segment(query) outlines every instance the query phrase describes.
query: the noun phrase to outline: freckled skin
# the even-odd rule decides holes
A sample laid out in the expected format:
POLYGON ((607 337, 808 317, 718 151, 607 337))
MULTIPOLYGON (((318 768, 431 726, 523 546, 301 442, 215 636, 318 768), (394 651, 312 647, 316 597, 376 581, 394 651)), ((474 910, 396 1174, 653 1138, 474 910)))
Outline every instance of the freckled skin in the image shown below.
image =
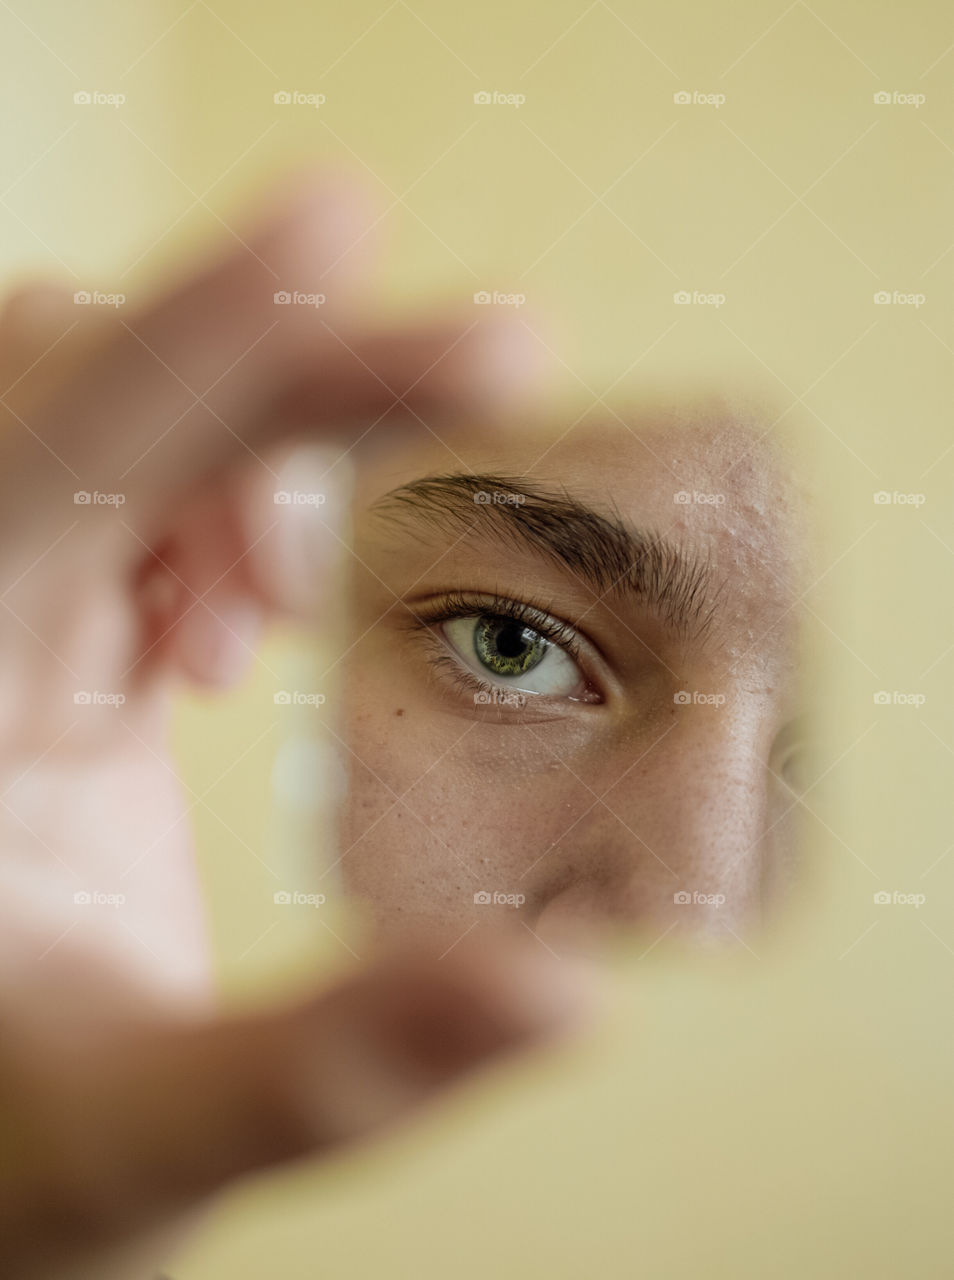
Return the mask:
POLYGON ((435 920, 464 930, 475 921, 521 918, 544 937, 571 922, 645 923, 726 939, 757 917, 788 880, 794 840, 793 795, 777 776, 780 733, 797 713, 795 620, 802 540, 800 506, 785 457, 760 436, 765 427, 740 425, 723 407, 686 408, 672 414, 644 411, 619 424, 581 425, 568 433, 455 438, 453 452, 433 440, 361 476, 356 511, 356 545, 363 563, 354 582, 354 644, 346 663, 351 790, 341 829, 342 872, 348 889, 367 903, 382 930, 435 920), (602 512, 690 546, 709 560, 712 590, 701 640, 670 635, 657 619, 611 595, 602 599, 543 560, 426 529, 385 531, 368 508, 381 495, 419 476, 469 468, 563 487, 602 512), (550 598, 610 658, 612 694, 596 707, 565 702, 557 715, 523 718, 504 709, 480 708, 431 665, 392 594, 426 589, 434 587, 550 598), (523 905, 474 903, 480 892, 524 895, 523 905), (724 697, 722 705, 675 702, 681 691, 724 697), (704 496, 686 504, 673 498, 682 491, 704 496))

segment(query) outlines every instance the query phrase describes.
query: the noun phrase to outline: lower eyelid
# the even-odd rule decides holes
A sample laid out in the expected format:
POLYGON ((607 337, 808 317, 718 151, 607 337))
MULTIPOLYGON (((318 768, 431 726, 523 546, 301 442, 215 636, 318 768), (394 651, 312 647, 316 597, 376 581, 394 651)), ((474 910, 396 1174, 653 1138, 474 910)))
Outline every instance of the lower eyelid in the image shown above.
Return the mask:
POLYGON ((534 708, 551 711, 575 700, 562 695, 558 696, 524 692, 513 687, 481 680, 459 660, 444 653, 435 656, 431 661, 435 668, 447 668, 447 677, 440 677, 444 683, 452 685, 462 700, 471 698, 475 706, 490 706, 503 715, 514 715, 534 708))

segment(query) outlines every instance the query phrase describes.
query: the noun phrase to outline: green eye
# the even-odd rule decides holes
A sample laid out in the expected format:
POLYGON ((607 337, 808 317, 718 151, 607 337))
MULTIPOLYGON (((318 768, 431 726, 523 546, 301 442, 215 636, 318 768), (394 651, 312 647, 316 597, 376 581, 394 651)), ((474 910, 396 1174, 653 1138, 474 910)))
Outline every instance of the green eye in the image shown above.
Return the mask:
POLYGON ((592 701, 585 677, 567 647, 531 624, 532 619, 507 616, 502 613, 487 612, 462 614, 444 620, 440 628, 448 645, 463 665, 482 684, 496 690, 518 690, 524 695, 592 701))
POLYGON ((516 620, 492 615, 482 615, 477 620, 473 635, 474 650, 481 664, 495 675, 503 677, 524 675, 540 664, 551 646, 549 641, 533 629, 516 620))

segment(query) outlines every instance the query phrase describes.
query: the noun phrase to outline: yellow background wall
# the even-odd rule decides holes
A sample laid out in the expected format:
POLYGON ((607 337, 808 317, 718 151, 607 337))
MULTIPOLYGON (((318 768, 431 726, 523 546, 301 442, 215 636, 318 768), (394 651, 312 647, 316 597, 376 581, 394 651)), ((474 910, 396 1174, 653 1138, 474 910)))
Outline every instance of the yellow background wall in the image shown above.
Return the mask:
MULTIPOLYGON (((0 11, 4 63, 3 264, 11 277, 28 268, 71 272, 77 288, 159 283, 175 249, 220 234, 244 196, 304 157, 354 165, 388 208, 384 295, 394 303, 436 292, 464 303, 480 288, 522 293, 572 415, 598 396, 709 379, 767 391, 804 448, 822 494, 818 578, 804 598, 816 631, 809 669, 825 728, 824 777, 808 796, 809 884, 778 930, 732 960, 689 961, 649 935, 635 945, 608 1028, 596 1044, 525 1079, 488 1084, 386 1147, 321 1171, 303 1170, 232 1195, 170 1270, 175 1280, 341 1277, 750 1277, 950 1276, 951 991, 954 980, 954 869, 949 823, 952 743, 951 502, 953 53, 949 8, 939 3, 654 4, 520 0, 471 6, 356 0, 349 4, 87 0, 14 0, 0 11), (126 92, 122 108, 74 108, 74 91, 126 92), (325 94, 321 108, 274 105, 278 90, 325 94), (924 893, 921 908, 875 905, 874 892, 924 893), (923 707, 875 704, 878 690, 924 694, 923 707), (721 307, 674 304, 680 290, 725 294, 721 307), (525 95, 522 106, 474 105, 477 91, 525 95), (925 494, 923 506, 874 503, 880 491, 925 494), (925 295, 922 305, 875 304, 879 292, 925 295), (875 102, 876 93, 924 94, 924 103, 875 102), (683 93, 725 96, 722 105, 674 102, 683 93)), ((276 637, 244 689, 224 701, 184 701, 178 732, 190 787, 206 796, 196 819, 222 981, 236 995, 335 964, 338 941, 276 917, 270 895, 300 851, 270 803, 274 751, 289 731, 271 698, 301 658, 276 637)))

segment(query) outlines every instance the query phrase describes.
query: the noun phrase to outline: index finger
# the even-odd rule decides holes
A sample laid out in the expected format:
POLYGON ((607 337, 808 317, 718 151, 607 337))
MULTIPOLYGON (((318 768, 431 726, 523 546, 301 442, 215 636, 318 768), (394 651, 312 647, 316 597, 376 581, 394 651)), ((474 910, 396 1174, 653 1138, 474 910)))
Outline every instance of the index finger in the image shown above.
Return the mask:
POLYGON ((398 422, 433 431, 442 414, 495 413, 523 384, 531 339, 487 321, 456 316, 382 329, 357 321, 355 272, 343 283, 331 266, 344 257, 366 255, 352 192, 338 185, 300 188, 244 243, 127 321, 121 321, 81 369, 66 379, 10 450, 8 472, 30 471, 32 494, 12 493, 5 516, 22 530, 51 502, 72 502, 76 490, 123 495, 124 518, 150 523, 219 469, 251 455, 279 437, 304 430, 324 436, 333 431, 348 445, 370 429, 388 431, 398 422), (325 305, 296 305, 280 295, 318 298, 327 279, 325 305))

